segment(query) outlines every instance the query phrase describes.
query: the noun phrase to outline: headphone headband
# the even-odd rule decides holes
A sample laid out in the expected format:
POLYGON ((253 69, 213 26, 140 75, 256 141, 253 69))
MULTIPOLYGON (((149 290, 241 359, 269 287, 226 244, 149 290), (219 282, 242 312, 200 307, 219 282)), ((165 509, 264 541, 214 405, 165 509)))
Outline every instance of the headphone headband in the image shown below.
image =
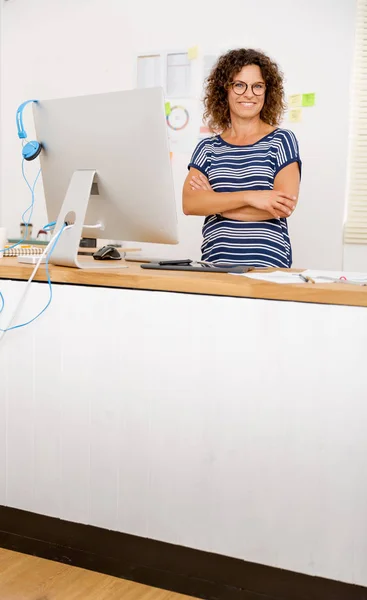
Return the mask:
POLYGON ((18 133, 18 137, 21 139, 25 139, 27 136, 26 132, 23 125, 23 111, 26 105, 30 103, 37 103, 38 101, 39 100, 32 99, 27 101, 26 101, 19 106, 16 113, 16 121, 18 133))

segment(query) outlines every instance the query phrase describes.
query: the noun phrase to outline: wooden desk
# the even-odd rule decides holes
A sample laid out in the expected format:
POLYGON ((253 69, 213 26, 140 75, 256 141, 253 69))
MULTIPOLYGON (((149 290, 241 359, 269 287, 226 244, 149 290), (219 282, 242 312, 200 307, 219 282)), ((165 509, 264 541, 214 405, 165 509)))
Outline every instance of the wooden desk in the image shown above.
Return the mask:
MULTIPOLYGON (((116 287, 121 288, 202 294, 218 296, 257 298, 288 301, 357 306, 367 306, 367 286, 359 286, 340 284, 303 284, 287 285, 270 283, 227 274, 187 272, 177 271, 150 271, 141 269, 140 265, 136 263, 121 261, 127 268, 108 270, 84 270, 61 267, 50 266, 51 279, 53 283, 75 284, 91 286, 116 287)), ((24 280, 29 278, 33 266, 19 263, 16 258, 5 258, 0 260, 0 279, 13 279, 24 280)), ((45 267, 43 264, 35 277, 35 281, 46 281, 45 267)), ((93 259, 88 257, 79 257, 85 262, 94 263, 93 259)))

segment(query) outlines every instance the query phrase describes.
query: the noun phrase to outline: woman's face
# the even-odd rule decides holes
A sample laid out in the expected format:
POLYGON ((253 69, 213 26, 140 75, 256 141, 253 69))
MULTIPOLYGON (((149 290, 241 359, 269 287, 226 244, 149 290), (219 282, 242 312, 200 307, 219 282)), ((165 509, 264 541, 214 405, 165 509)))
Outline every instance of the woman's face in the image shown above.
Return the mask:
POLYGON ((253 118, 260 114, 265 102, 265 82, 260 69, 259 65, 247 65, 240 70, 233 78, 234 85, 231 85, 228 91, 228 98, 231 115, 235 115, 242 118, 253 118), (245 84, 247 84, 247 90, 245 84))

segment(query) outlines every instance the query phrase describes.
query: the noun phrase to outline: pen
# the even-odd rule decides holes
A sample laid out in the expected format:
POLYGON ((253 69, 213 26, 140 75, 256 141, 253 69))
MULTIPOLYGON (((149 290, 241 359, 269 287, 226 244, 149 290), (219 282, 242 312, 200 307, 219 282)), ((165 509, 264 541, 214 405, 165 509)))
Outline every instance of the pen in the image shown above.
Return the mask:
POLYGON ((309 282, 314 284, 315 282, 312 278, 304 276, 303 274, 299 273, 299 277, 304 281, 307 283, 309 282))

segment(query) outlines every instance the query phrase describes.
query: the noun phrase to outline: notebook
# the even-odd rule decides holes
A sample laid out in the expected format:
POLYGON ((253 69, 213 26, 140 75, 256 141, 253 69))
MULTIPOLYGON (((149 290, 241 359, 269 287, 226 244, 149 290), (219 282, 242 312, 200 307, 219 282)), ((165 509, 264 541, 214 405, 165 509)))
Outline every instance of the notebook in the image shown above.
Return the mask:
POLYGON ((5 257, 28 256, 29 255, 40 255, 44 252, 44 247, 40 246, 20 246, 22 245, 11 248, 6 248, 2 255, 5 257))

